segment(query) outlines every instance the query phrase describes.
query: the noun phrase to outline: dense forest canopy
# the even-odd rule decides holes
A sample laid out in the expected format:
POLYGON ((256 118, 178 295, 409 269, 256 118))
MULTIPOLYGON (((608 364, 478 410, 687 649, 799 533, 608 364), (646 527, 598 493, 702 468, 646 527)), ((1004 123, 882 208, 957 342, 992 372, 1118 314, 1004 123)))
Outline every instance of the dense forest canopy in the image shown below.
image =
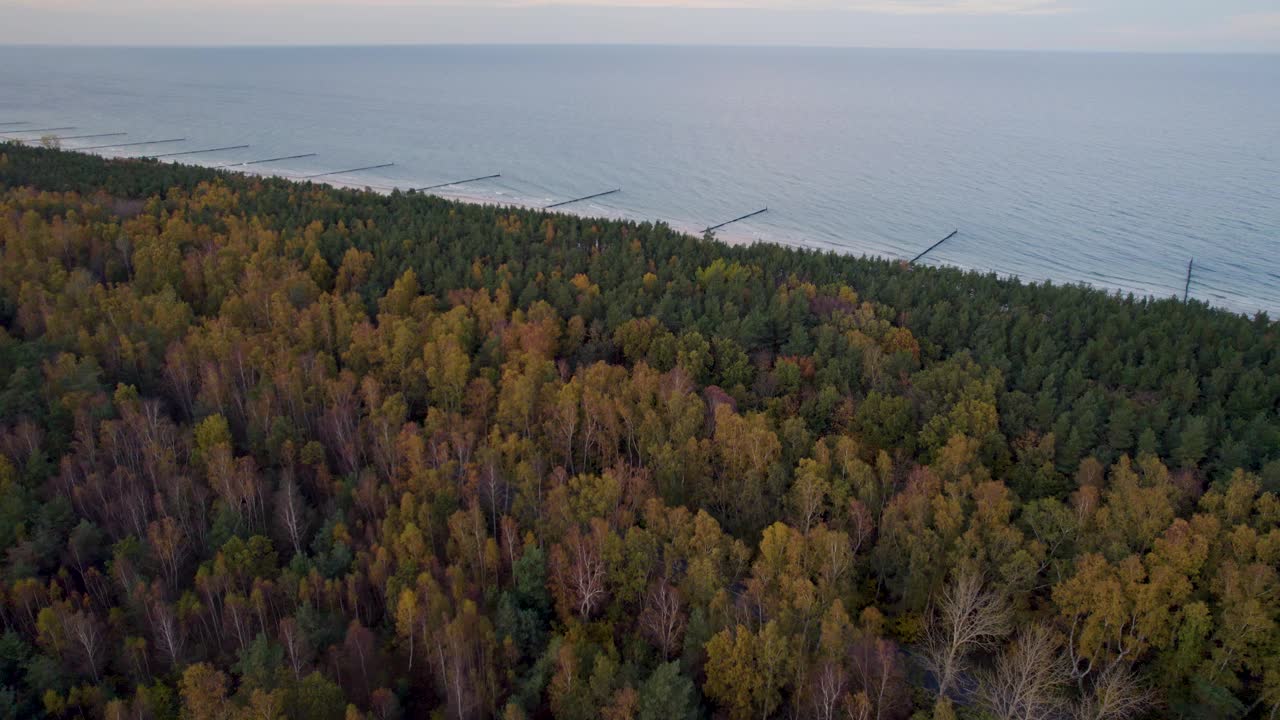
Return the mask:
POLYGON ((765 245, 735 247, 655 226, 456 203, 418 194, 380 194, 4 144, 0 159, 0 718, 223 719, 435 717, 574 720, 1071 718, 1276 718, 1280 712, 1280 345, 1275 321, 1186 304, 765 245))

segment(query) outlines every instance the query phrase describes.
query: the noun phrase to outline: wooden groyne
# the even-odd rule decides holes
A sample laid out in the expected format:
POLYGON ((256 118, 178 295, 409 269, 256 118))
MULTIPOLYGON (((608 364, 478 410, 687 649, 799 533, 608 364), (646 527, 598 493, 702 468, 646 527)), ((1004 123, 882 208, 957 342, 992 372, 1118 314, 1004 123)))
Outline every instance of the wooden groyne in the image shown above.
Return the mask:
POLYGON ((35 133, 36 132, 50 132, 72 130, 78 129, 74 126, 67 126, 63 127, 40 128, 32 129, 25 129, 6 131, 0 134, 35 133))
POLYGON ((395 166, 395 163, 384 163, 384 164, 333 171, 303 176, 298 179, 311 179, 328 176, 351 173, 384 168, 395 166))
POLYGON ((621 192, 620 188, 611 190, 560 202, 544 206, 544 209, 551 209, 561 207, 579 202, 615 194, 621 192))
POLYGON ((312 157, 318 156, 318 152, 301 154, 240 162, 227 163, 222 165, 216 166, 216 168, 226 168, 260 164, 312 157))
POLYGON ((80 151, 100 149, 140 146, 181 142, 185 142, 187 138, 170 139, 111 144, 91 146, 72 149, 75 151, 80 151))
POLYGON ((152 159, 199 154, 250 148, 250 145, 237 145, 186 151, 177 152, 146 156, 152 159))
POLYGON ((941 240, 935 243, 911 260, 908 264, 914 264, 932 251, 957 235, 959 231, 956 229, 941 240))
POLYGON ((62 140, 90 139, 96 138, 117 137, 127 136, 128 132, 113 132, 111 133, 102 133, 81 135, 65 136, 56 136, 54 139, 61 141, 62 140))
POLYGON ((704 234, 709 233, 721 228, 768 212, 768 208, 767 207, 760 210, 709 227, 704 230, 704 234))
POLYGON ((486 176, 473 178, 440 184, 414 189, 416 191, 421 192, 453 186, 493 179, 500 178, 502 174, 495 174, 486 176))

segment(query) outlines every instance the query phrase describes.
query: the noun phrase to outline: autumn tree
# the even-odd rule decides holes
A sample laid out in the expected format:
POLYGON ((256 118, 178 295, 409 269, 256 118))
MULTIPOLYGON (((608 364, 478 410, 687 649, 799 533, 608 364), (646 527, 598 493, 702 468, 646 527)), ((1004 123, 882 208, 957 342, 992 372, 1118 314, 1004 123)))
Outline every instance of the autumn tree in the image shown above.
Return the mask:
POLYGON ((791 680, 797 660, 795 639, 785 636, 774 622, 769 622, 756 633, 741 625, 719 632, 707 645, 706 683, 704 687, 708 696, 726 708, 731 716, 738 720, 746 720, 753 717, 768 718, 782 703, 784 689, 791 680))

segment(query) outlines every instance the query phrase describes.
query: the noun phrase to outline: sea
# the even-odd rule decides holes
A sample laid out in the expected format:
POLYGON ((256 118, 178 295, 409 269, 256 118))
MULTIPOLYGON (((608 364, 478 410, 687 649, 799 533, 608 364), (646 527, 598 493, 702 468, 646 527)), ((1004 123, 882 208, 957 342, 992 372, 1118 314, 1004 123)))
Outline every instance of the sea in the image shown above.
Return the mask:
POLYGON ((430 191, 456 199, 537 207, 613 190, 620 192, 564 206, 564 212, 666 223, 691 233, 768 207, 769 211, 717 230, 718 237, 909 260, 954 231, 959 232, 920 261, 1056 283, 1084 283, 1128 296, 1182 297, 1192 260, 1190 297, 1240 313, 1280 314, 1280 55, 1175 55, 1032 52, 636 46, 482 46, 91 48, 0 46, 0 133, 13 140, 58 135, 60 145, 117 157, 179 153, 161 159, 299 178, 384 190, 417 188, 492 175, 502 176, 430 191))

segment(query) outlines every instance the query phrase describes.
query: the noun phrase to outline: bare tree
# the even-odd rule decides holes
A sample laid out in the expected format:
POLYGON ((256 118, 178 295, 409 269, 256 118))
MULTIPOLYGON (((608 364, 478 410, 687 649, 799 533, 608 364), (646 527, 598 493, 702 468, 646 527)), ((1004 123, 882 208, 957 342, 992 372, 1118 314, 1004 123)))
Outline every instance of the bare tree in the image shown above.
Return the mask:
POLYGON ((602 521, 595 520, 591 531, 583 532, 576 527, 570 529, 564 543, 552 549, 552 561, 558 580, 577 614, 584 620, 588 619, 605 599, 606 593, 605 581, 607 568, 601 552, 599 536, 604 535, 602 521))
POLYGON ((164 654, 171 668, 176 669, 181 663, 184 655, 185 633, 183 626, 169 606, 162 602, 156 602, 150 609, 149 616, 151 620, 155 644, 164 654))
POLYGON ((1156 700, 1154 694, 1142 684, 1129 666, 1121 663, 1114 663, 1098 676, 1091 689, 1075 708, 1074 717, 1078 720, 1125 720, 1145 712, 1154 706, 1156 700))
POLYGON ((1012 629, 1011 609, 999 594, 984 589, 982 577, 975 573, 963 573, 956 576, 928 613, 921 657, 924 668, 936 678, 938 684, 937 695, 942 698, 955 689, 967 667, 970 654, 977 650, 992 650, 1012 629))
POLYGON ((301 629, 293 617, 286 617, 279 622, 278 626, 280 643, 285 648, 289 665, 296 680, 300 679, 307 667, 311 653, 309 644, 301 629))
POLYGON ((161 569, 169 590, 177 590, 186 550, 186 539, 180 527, 172 517, 165 517, 148 524, 147 537, 154 556, 161 569))
POLYGON ((992 671, 983 675, 978 690, 978 701, 996 720, 1048 720, 1062 716, 1069 707, 1060 690, 1070 683, 1071 673, 1069 662, 1062 650, 1060 638, 1049 627, 1037 623, 1022 631, 1014 641, 997 660, 992 671))
POLYGON ((686 622, 683 611, 683 602, 679 590, 670 584, 666 578, 661 578, 651 586, 646 596, 644 609, 640 617, 640 623, 645 633, 663 653, 664 660, 669 659, 678 648, 684 633, 686 622))
POLYGON ((866 505, 859 500, 855 498, 849 501, 848 506, 849 537, 852 543, 851 554, 856 556, 861 548, 871 537, 875 529, 875 521, 866 505))
POLYGON ((286 472, 285 476, 282 480, 275 501, 279 528, 293 547, 295 555, 302 554, 307 531, 307 506, 290 472, 286 472))
POLYGON ((68 616, 64 622, 65 631, 73 641, 84 666, 89 670, 95 684, 99 682, 99 667, 102 661, 104 639, 101 622, 89 611, 79 611, 68 616))
POLYGON ((889 640, 868 637, 855 641, 849 652, 850 676, 851 684, 861 689, 873 710, 868 716, 876 720, 885 720, 904 717, 910 712, 910 701, 905 669, 895 645, 889 640))
POLYGON ((839 663, 827 661, 811 674, 809 685, 809 694, 815 720, 836 720, 842 704, 847 696, 848 680, 847 674, 839 663))

